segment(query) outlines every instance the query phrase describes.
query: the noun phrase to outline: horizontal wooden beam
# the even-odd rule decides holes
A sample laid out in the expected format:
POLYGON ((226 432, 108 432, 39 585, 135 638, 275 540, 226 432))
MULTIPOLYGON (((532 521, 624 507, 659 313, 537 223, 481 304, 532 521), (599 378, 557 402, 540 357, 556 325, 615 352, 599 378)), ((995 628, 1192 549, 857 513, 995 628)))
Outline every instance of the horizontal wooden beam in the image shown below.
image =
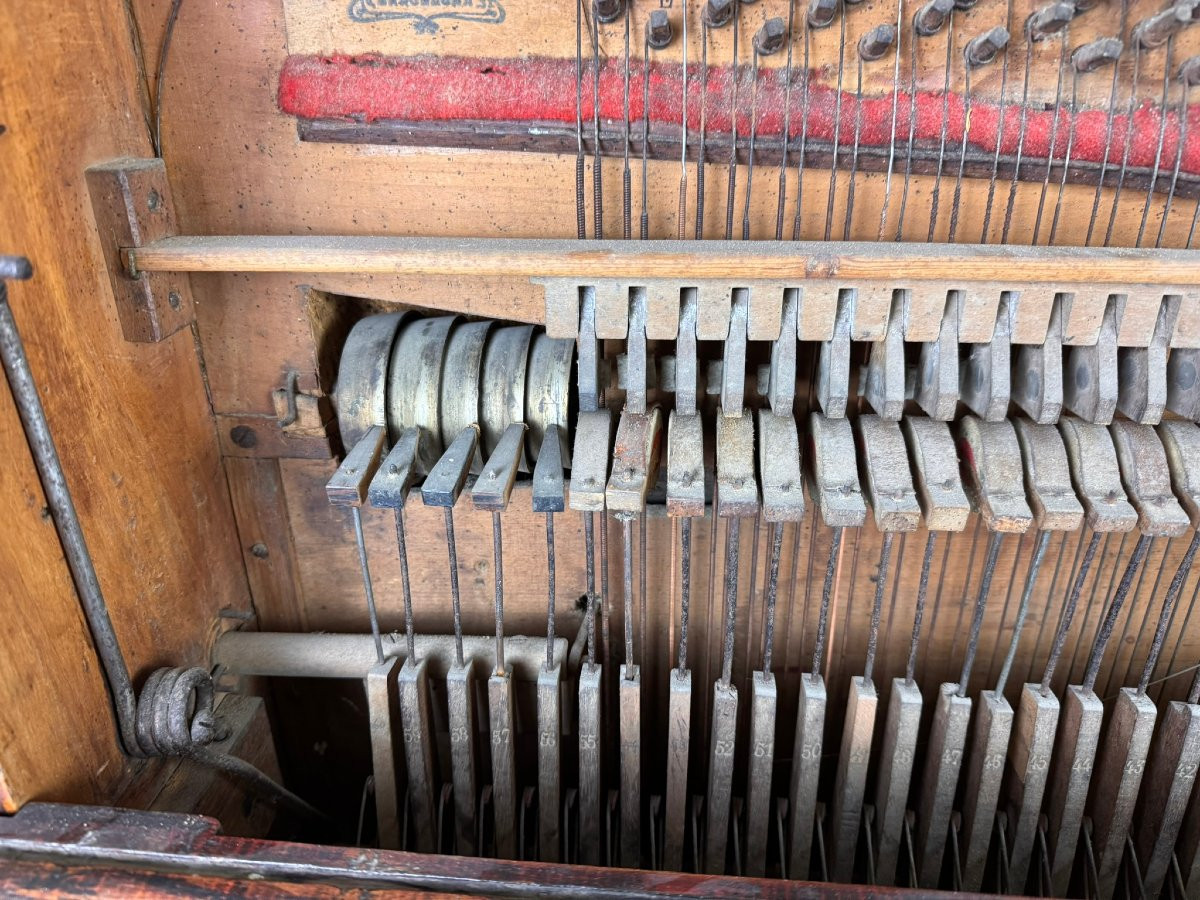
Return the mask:
POLYGON ((702 241, 584 241, 551 239, 419 238, 355 236, 177 236, 122 251, 129 272, 265 272, 382 274, 487 277, 572 278, 585 282, 596 279, 765 280, 829 279, 847 282, 883 282, 900 288, 912 283, 945 282, 956 285, 977 283, 1149 285, 1179 288, 1200 285, 1200 251, 1069 247, 1025 247, 990 245, 844 242, 702 241))

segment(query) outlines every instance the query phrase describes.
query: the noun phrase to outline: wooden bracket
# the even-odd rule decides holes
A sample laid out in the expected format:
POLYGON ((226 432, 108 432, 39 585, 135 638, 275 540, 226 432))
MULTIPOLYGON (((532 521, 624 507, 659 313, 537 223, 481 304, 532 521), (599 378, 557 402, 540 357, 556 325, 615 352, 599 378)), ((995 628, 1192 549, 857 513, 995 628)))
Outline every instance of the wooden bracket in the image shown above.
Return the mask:
POLYGON ((91 167, 85 173, 98 235, 103 249, 124 339, 135 342, 157 342, 191 324, 194 318, 189 278, 185 273, 131 272, 127 267, 122 248, 138 248, 177 233, 175 213, 162 159, 119 159, 91 167))

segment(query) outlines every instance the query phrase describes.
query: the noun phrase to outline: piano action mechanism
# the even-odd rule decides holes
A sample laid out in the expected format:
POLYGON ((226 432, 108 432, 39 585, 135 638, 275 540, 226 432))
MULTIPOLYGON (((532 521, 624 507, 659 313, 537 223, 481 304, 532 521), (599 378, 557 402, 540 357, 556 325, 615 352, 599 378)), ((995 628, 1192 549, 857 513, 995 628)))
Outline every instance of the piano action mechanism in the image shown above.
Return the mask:
MULTIPOLYGON (((189 550, 105 532, 115 502, 85 462, 116 411, 68 428, 75 403, 44 346, 73 291, 54 277, 68 261, 21 221, 0 270, 0 352, 57 547, 73 615, 88 626, 72 638, 108 690, 113 732, 80 756, 121 770, 73 789, 67 763, 0 760, 0 855, 27 866, 106 864, 106 827, 181 828, 170 812, 213 813, 235 834, 305 841, 323 879, 521 894, 533 883, 633 892, 787 893, 812 884, 1082 897, 1200 896, 1200 645, 1192 618, 1200 585, 1200 258, 1192 246, 1200 203, 1200 138, 1192 89, 1200 82, 1197 3, 836 0, 589 1, 536 10, 519 0, 414 5, 277 0, 273 13, 205 10, 177 2, 131 23, 156 67, 149 133, 100 156, 69 140, 55 161, 86 196, 96 353, 161 354, 182 406, 133 404, 129 416, 176 466, 190 457, 166 439, 174 416, 212 472, 182 502, 162 466, 131 473, 138 518, 193 542, 189 550), (337 845, 375 851, 373 874, 358 874, 337 845), (105 815, 36 800, 105 803, 105 815)), ((231 840, 194 828, 178 865, 198 878, 231 840)), ((281 883, 298 880, 300 861, 266 841, 246 851, 281 883)), ((44 165, 16 127, 27 180, 44 165)), ((119 370, 141 391, 154 379, 137 366, 119 370)), ((11 728, 25 756, 42 732, 11 728)), ((18 105, 40 90, 22 68, 18 105)), ((119 484, 122 463, 106 455, 98 467, 119 484)), ((163 865, 153 839, 134 864, 163 865)), ((88 335, 72 327, 63 342, 79 352, 88 335)), ((10 550, 22 572, 37 555, 10 550)))

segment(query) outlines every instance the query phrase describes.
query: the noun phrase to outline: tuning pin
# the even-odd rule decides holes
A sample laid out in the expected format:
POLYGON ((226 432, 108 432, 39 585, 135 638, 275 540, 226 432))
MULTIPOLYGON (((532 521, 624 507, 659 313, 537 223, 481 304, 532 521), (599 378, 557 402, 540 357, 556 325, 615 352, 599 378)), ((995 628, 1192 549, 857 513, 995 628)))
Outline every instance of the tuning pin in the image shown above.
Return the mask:
POLYGON ((929 0, 926 4, 921 7, 914 16, 914 29, 919 36, 932 36, 941 30, 951 12, 955 7, 954 0, 929 0))
POLYGON ((624 11, 624 0, 594 0, 593 8, 595 17, 599 22, 607 24, 615 21, 621 16, 624 11))
POLYGON ((1153 49, 1161 46, 1184 27, 1192 21, 1192 12, 1190 6, 1176 5, 1143 20, 1133 29, 1133 38, 1142 49, 1153 49))
POLYGON ((1194 56, 1180 63, 1178 76, 1183 83, 1189 86, 1194 86, 1200 83, 1200 56, 1194 56))
POLYGON ((984 65, 993 61, 999 53, 1003 51, 1009 40, 1009 32, 1002 26, 995 26, 984 33, 970 40, 964 49, 964 55, 967 65, 971 67, 976 67, 984 65))
POLYGON ((1103 66, 1117 63, 1123 48, 1123 44, 1119 39, 1110 37, 1096 39, 1077 48, 1073 53, 1071 59, 1073 68, 1079 73, 1086 73, 1094 71, 1103 66))
POLYGON ((774 17, 765 22, 754 37, 754 46, 757 53, 761 55, 769 55, 778 51, 783 47, 787 34, 786 26, 783 19, 779 17, 774 17))
POLYGON ((838 0, 810 0, 807 17, 809 28, 822 28, 827 27, 834 21, 838 7, 838 0))
POLYGON ((723 27, 731 21, 735 7, 735 0, 707 0, 704 13, 706 23, 709 27, 718 28, 723 27))
POLYGON ((863 61, 874 61, 883 57, 896 41, 896 30, 893 25, 885 23, 877 26, 862 36, 859 42, 858 49, 860 57, 863 61))
POLYGON ((1200 0, 1181 0, 1176 3, 1176 8, 1186 13, 1190 22, 1195 22, 1200 21, 1200 0))
POLYGON ((1067 26, 1078 11, 1078 6, 1068 2, 1055 2, 1041 8, 1030 15, 1026 21, 1026 32, 1031 41, 1042 41, 1059 33, 1067 26))
POLYGON ((645 30, 646 42, 651 49, 660 50, 666 48, 670 43, 673 37, 673 30, 669 16, 664 9, 655 9, 651 13, 646 23, 645 30))

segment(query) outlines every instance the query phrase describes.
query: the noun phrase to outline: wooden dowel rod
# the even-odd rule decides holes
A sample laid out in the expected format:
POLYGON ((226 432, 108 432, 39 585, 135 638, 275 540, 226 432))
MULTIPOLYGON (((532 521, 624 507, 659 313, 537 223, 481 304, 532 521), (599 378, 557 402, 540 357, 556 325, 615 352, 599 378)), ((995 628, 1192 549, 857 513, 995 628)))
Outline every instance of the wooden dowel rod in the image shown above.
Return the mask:
POLYGON ((788 280, 810 278, 881 281, 901 287, 908 282, 996 282, 1026 285, 1033 283, 1146 284, 1181 286, 1200 284, 1200 251, 988 245, 790 242, 579 241, 550 239, 422 238, 342 236, 176 236, 122 251, 129 272, 275 272, 591 278, 627 278, 788 280))

